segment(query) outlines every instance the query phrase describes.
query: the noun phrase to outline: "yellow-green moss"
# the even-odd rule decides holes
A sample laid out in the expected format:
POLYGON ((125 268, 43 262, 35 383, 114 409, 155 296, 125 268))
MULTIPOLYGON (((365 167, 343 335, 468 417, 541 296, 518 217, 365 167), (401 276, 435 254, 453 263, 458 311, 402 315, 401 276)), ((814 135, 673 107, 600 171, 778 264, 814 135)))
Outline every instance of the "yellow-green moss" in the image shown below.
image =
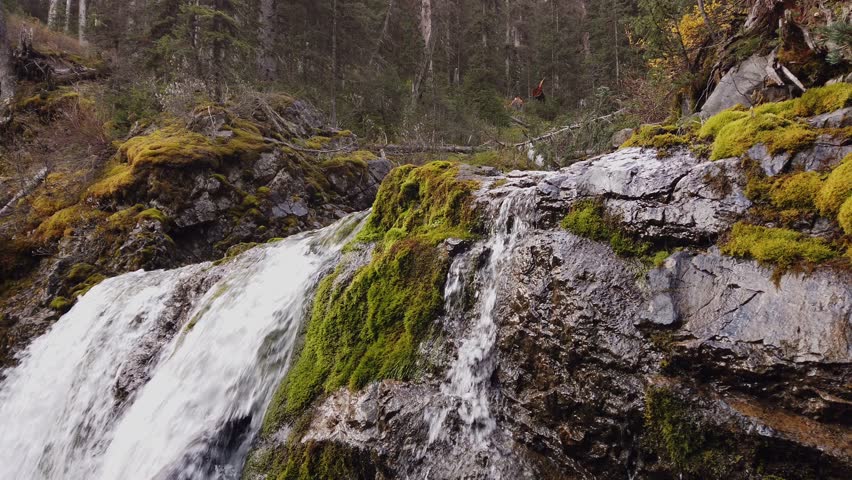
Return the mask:
POLYGON ((801 262, 807 262, 817 264, 834 258, 839 254, 825 241, 818 238, 809 237, 799 232, 782 228, 773 228, 747 224, 740 222, 735 224, 727 241, 720 247, 723 254, 739 257, 752 258, 764 264, 785 268, 801 262))
POLYGON ((50 302, 49 307, 51 309, 59 312, 64 313, 71 309, 74 303, 74 301, 61 296, 56 297, 50 302))
POLYGON ((213 263, 217 266, 222 265, 231 261, 241 254, 257 246, 259 243, 251 242, 246 243, 241 243, 231 246, 226 252, 225 256, 213 263))
POLYGON ((243 120, 233 120, 230 125, 222 127, 234 134, 229 138, 217 138, 212 140, 205 136, 176 125, 166 126, 147 135, 132 138, 119 147, 119 151, 129 164, 135 167, 148 165, 161 166, 183 166, 197 164, 216 165, 221 161, 227 159, 250 160, 271 149, 271 145, 264 140, 257 126, 243 120))
POLYGON ((843 82, 809 90, 796 100, 795 110, 795 114, 799 116, 813 116, 833 111, 852 106, 852 84, 843 82))
POLYGON ((845 200, 840 209, 837 218, 839 224, 843 230, 847 235, 852 235, 852 196, 851 196, 845 200))
POLYGON ((687 136, 678 134, 679 128, 673 125, 643 125, 634 133, 632 137, 625 142, 621 147, 638 147, 662 149, 689 144, 689 139, 687 136))
POLYGON ((82 99, 79 93, 67 87, 62 87, 54 90, 43 91, 33 96, 25 98, 18 103, 18 108, 24 110, 28 110, 37 112, 42 115, 51 115, 62 109, 77 103, 81 101, 82 99))
POLYGON ((698 137, 702 139, 713 139, 724 126, 734 121, 748 117, 749 113, 745 111, 741 105, 736 106, 723 111, 709 118, 701 127, 698 132, 698 137))
POLYGON ((852 154, 848 154, 843 160, 829 175, 815 199, 815 203, 821 214, 828 217, 832 217, 838 213, 842 205, 852 194, 852 154))
POLYGON ((583 200, 572 205, 571 211, 562 219, 561 226, 575 234, 598 241, 608 243, 617 255, 628 257, 642 257, 649 254, 652 246, 647 242, 638 241, 634 239, 620 228, 616 219, 607 214, 602 203, 596 200, 583 200))
POLYGON ((450 237, 463 238, 470 238, 476 229, 474 225, 476 217, 470 203, 472 192, 479 186, 476 181, 458 181, 460 166, 449 162, 433 162, 421 167, 407 165, 394 169, 383 182, 377 194, 372 213, 367 224, 358 237, 359 241, 368 242, 383 239, 389 230, 397 228, 407 236, 423 236, 428 238, 429 243, 436 244, 450 237))
POLYGON ((794 174, 780 177, 774 180, 770 188, 769 195, 773 206, 780 209, 815 209, 814 201, 823 184, 822 176, 815 172, 802 172, 794 174))
POLYGON ((729 478, 733 472, 742 469, 747 452, 743 447, 716 434, 702 425, 701 421, 691 410, 688 403, 675 396, 672 392, 663 388, 651 388, 646 391, 645 406, 645 433, 643 439, 644 446, 649 447, 666 462, 670 464, 684 478, 713 480, 729 478))
POLYGON ((102 212, 90 209, 80 205, 76 205, 60 210, 39 225, 35 231, 34 236, 37 241, 46 242, 56 240, 72 232, 74 227, 103 215, 102 212))
POLYGON ((168 217, 164 213, 158 209, 154 208, 150 208, 145 210, 144 210, 138 214, 137 219, 149 219, 164 223, 168 221, 168 217))
POLYGON ((442 291, 449 265, 449 255, 438 244, 448 237, 467 238, 473 237, 476 220, 471 205, 471 194, 476 182, 458 180, 459 166, 448 162, 437 162, 420 167, 404 166, 393 170, 381 185, 371 216, 356 242, 376 242, 370 263, 356 271, 351 279, 341 280, 341 268, 321 281, 316 293, 303 349, 293 367, 276 393, 266 418, 264 430, 268 433, 275 430, 285 420, 294 418, 318 396, 344 386, 357 389, 370 382, 386 378, 409 379, 416 374, 417 350, 443 307, 442 291))
POLYGON ((75 299, 84 295, 95 286, 97 285, 106 279, 104 275, 96 273, 89 276, 82 282, 78 284, 71 289, 71 298, 75 299))
POLYGON ((349 166, 354 166, 358 168, 367 168, 367 162, 377 159, 376 155, 369 151, 359 150, 350 153, 337 155, 321 163, 320 167, 325 169, 332 168, 337 168, 349 166))
POLYGON ((304 146, 309 149, 316 150, 321 150, 332 141, 329 137, 321 136, 314 136, 304 142, 304 146))
POLYGON ((133 169, 130 165, 122 163, 111 166, 105 172, 102 178, 88 189, 88 194, 96 198, 105 198, 114 196, 118 193, 126 190, 136 182, 134 175, 133 169))
POLYGON ((715 138, 711 155, 713 160, 744 155, 749 148, 759 143, 765 144, 769 152, 774 155, 783 152, 794 153, 812 144, 817 139, 817 133, 806 124, 786 119, 773 114, 754 114, 731 122, 720 128, 715 138))

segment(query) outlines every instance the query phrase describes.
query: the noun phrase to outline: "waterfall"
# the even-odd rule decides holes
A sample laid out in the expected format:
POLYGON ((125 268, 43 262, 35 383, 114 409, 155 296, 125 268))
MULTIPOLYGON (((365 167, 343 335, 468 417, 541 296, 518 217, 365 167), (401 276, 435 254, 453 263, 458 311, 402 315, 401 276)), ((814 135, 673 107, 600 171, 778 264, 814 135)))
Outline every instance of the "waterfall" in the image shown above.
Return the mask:
MULTIPOLYGON (((530 226, 534 213, 534 190, 514 190, 495 204, 490 234, 482 246, 487 255, 487 260, 477 273, 479 286, 477 295, 476 318, 470 330, 459 347, 457 357, 450 368, 445 381, 441 386, 441 395, 450 401, 437 411, 426 411, 426 419, 429 425, 429 435, 428 440, 430 444, 445 436, 445 424, 448 414, 455 410, 474 446, 480 449, 487 449, 489 437, 497 426, 490 412, 488 382, 494 371, 492 354, 496 341, 497 326, 494 317, 497 301, 499 281, 510 256, 509 254, 530 226)), ((450 269, 445 290, 445 302, 449 316, 464 316, 463 305, 465 268, 475 268, 476 259, 462 256, 456 259, 450 269)))
POLYGON ((170 271, 136 272, 109 279, 91 290, 45 334, 30 345, 0 388, 0 479, 152 479, 239 478, 242 463, 274 390, 288 368, 312 289, 320 277, 337 262, 342 248, 363 221, 364 213, 347 217, 331 227, 256 248, 223 265, 200 264, 170 271))

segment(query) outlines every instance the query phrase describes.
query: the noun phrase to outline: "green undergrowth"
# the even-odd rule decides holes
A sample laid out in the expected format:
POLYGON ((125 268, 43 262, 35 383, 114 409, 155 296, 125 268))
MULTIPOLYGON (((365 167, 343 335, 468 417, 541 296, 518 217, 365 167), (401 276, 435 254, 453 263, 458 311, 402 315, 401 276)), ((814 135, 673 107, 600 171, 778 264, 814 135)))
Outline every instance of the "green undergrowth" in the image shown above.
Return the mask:
POLYGON ((562 219, 561 226, 579 236, 608 244, 617 255, 624 257, 635 257, 646 263, 659 267, 669 255, 668 250, 655 250, 651 243, 639 240, 622 229, 619 224, 619 219, 609 214, 599 200, 591 199, 578 201, 572 206, 571 211, 562 219))
POLYGON ((449 237, 470 238, 475 235, 477 222, 471 203, 476 182, 458 180, 460 166, 447 162, 435 162, 421 167, 403 166, 392 171, 381 186, 369 220, 349 249, 374 247, 371 261, 350 275, 343 265, 321 281, 316 292, 302 351, 276 393, 266 418, 264 431, 270 433, 284 422, 294 419, 317 397, 345 386, 355 390, 380 379, 410 379, 418 374, 418 346, 434 331, 433 322, 443 308, 443 287, 449 266, 449 255, 439 244, 449 237))

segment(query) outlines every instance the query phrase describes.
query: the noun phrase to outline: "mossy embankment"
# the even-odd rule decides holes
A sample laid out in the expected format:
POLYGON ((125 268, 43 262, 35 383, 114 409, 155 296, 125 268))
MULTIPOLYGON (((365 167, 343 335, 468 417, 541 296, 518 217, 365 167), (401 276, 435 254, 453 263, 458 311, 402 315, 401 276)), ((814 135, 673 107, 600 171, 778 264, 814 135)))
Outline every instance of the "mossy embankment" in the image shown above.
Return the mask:
POLYGON ((664 150, 679 147, 687 147, 700 156, 706 156, 714 160, 744 155, 750 148, 758 144, 764 144, 770 154, 795 153, 812 146, 821 134, 842 137, 850 135, 847 129, 816 128, 805 122, 806 118, 852 106, 852 84, 839 83, 828 86, 810 89, 799 98, 780 102, 762 104, 749 109, 739 105, 719 113, 702 123, 693 119, 679 125, 647 125, 640 128, 623 146, 653 148, 664 150))
MULTIPOLYGON (((448 253, 440 244, 448 238, 471 239, 479 232, 479 220, 472 203, 472 193, 479 185, 475 181, 459 179, 460 165, 448 162, 433 162, 420 167, 402 166, 392 171, 382 184, 365 227, 347 248, 350 252, 371 250, 368 262, 351 273, 346 261, 321 281, 317 289, 301 352, 276 393, 266 417, 262 435, 271 436, 284 425, 309 418, 308 408, 319 398, 342 387, 357 390, 372 382, 384 379, 411 380, 426 368, 419 354, 420 343, 438 333, 433 322, 443 310, 443 289, 450 261, 448 253)), ((265 459, 256 456, 250 464, 274 478, 305 478, 298 475, 322 475, 323 462, 317 460, 315 445, 298 441, 302 434, 295 428, 284 450, 267 454, 265 459)))
POLYGON ((744 191, 753 207, 720 241, 721 252, 729 255, 757 260, 763 264, 775 268, 777 275, 790 268, 807 269, 827 263, 839 266, 847 266, 852 257, 852 156, 848 156, 834 166, 815 171, 805 171, 803 165, 792 163, 780 173, 770 177, 749 155, 751 147, 762 144, 770 156, 792 155, 815 147, 818 142, 841 145, 852 136, 850 128, 817 128, 807 118, 836 111, 852 106, 852 84, 839 83, 807 90, 801 97, 781 102, 767 103, 750 108, 736 106, 715 115, 703 122, 692 120, 680 125, 650 125, 640 128, 624 146, 655 148, 664 155, 673 148, 689 148, 696 156, 712 161, 734 157, 742 159, 742 171, 746 183, 744 191), (828 228, 821 228, 819 237, 810 232, 820 219, 828 220, 828 228))

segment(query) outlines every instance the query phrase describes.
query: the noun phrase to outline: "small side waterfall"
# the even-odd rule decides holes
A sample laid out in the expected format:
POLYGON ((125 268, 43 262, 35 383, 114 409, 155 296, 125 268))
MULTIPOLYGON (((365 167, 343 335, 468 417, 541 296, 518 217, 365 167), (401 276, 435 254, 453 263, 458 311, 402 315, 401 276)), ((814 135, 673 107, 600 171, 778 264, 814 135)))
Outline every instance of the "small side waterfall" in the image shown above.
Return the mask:
MULTIPOLYGON (((495 345, 497 328, 494 318, 500 276, 510 257, 509 253, 531 225, 534 212, 534 190, 515 190, 494 205, 493 222, 489 236, 484 242, 483 249, 488 259, 476 274, 478 286, 477 299, 475 311, 476 318, 469 332, 459 346, 457 357, 450 368, 446 380, 441 386, 441 394, 449 401, 438 411, 426 411, 426 419, 429 424, 429 444, 433 443, 446 436, 445 425, 448 416, 454 409, 461 421, 463 430, 470 436, 474 446, 479 449, 487 449, 490 436, 497 426, 490 412, 488 382, 494 372, 493 351, 495 345)), ((448 314, 452 316, 463 316, 464 280, 466 269, 475 268, 476 259, 462 256, 456 259, 451 267, 445 291, 445 298, 448 314)))
POLYGON ((328 228, 255 249, 222 266, 197 265, 171 271, 135 272, 105 281, 90 291, 44 335, 33 342, 0 388, 0 479, 237 479, 243 460, 276 385, 286 373, 311 291, 320 276, 337 261, 341 249, 366 215, 357 213, 328 228))

